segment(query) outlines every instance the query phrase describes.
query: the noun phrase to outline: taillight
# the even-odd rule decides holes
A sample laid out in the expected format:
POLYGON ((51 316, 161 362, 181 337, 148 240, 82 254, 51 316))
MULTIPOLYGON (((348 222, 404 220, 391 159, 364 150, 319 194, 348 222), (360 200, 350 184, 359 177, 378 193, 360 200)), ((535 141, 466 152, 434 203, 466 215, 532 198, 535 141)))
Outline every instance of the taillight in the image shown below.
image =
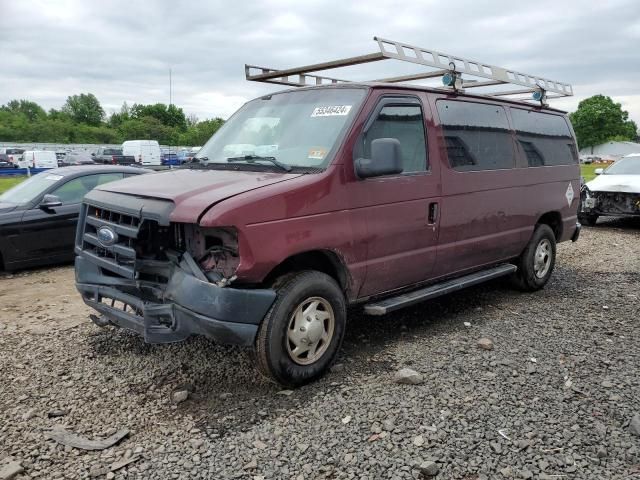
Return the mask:
POLYGON ((112 156, 112 164, 116 165, 117 163, 115 156, 112 156))

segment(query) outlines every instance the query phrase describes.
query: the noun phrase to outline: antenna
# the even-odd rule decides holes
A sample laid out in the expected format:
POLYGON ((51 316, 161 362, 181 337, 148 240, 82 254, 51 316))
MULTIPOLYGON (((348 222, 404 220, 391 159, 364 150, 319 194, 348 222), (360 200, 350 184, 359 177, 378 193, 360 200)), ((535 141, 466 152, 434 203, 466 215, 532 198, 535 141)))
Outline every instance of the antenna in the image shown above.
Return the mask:
POLYGON ((169 106, 173 105, 172 104, 172 70, 173 69, 169 68, 169 101, 169 106))

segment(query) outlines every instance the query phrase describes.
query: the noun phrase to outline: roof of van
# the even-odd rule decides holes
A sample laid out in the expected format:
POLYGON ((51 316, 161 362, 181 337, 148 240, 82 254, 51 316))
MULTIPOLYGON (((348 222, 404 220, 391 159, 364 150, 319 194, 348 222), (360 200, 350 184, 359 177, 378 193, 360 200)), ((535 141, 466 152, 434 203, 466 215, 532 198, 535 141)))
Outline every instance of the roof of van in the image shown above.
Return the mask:
POLYGON ((390 90, 399 90, 429 92, 447 95, 452 98, 469 98, 493 101, 497 103, 504 103, 539 110, 545 110, 564 114, 568 113, 566 111, 551 107, 538 105, 528 102, 505 98, 495 97, 491 97, 479 94, 473 94, 465 92, 456 92, 450 89, 431 87, 421 85, 399 84, 393 84, 381 82, 348 82, 344 83, 292 88, 274 92, 263 95, 259 98, 272 95, 297 91, 308 90, 342 88, 370 88, 390 90))

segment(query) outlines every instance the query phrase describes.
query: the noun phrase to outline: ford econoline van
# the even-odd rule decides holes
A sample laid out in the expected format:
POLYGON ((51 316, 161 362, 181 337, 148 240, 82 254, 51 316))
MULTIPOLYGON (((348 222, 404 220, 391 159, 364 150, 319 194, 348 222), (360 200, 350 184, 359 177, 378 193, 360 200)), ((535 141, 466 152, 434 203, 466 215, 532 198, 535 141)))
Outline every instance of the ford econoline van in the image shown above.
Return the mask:
POLYGON ((93 321, 102 326, 111 324, 137 331, 150 343, 175 342, 199 333, 221 343, 251 346, 260 371, 280 384, 297 386, 315 379, 329 368, 339 350, 347 323, 347 306, 361 306, 366 314, 379 315, 497 277, 509 275, 523 291, 543 289, 554 271, 557 243, 578 239, 577 209, 580 185, 576 141, 566 114, 549 107, 453 89, 432 88, 391 83, 336 83, 303 87, 263 96, 245 104, 199 151, 197 164, 151 177, 127 179, 98 187, 86 196, 76 239, 76 280, 84 301, 102 314, 93 321))

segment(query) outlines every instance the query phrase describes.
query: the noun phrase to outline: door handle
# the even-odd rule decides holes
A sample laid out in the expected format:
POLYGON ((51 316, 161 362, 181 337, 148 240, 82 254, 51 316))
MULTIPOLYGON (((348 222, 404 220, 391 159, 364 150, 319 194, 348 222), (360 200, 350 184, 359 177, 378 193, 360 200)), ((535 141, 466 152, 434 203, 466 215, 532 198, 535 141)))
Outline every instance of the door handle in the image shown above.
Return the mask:
POLYGON ((436 223, 438 218, 438 204, 437 202, 433 202, 429 204, 428 211, 428 224, 432 225, 436 223))

